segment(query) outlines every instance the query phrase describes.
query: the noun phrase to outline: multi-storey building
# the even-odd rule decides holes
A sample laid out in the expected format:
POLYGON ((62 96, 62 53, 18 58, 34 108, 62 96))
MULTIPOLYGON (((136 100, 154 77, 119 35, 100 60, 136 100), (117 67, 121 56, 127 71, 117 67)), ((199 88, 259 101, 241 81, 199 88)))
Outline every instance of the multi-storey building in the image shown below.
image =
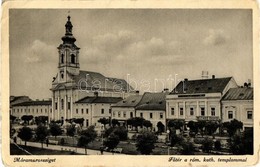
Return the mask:
POLYGON ((139 103, 142 98, 142 95, 132 95, 128 97, 127 98, 120 101, 118 103, 114 104, 111 106, 112 110, 112 119, 117 119, 122 126, 126 125, 126 120, 130 118, 136 117, 136 111, 135 109, 136 107, 139 103))
POLYGON ((14 104, 11 111, 11 115, 12 115, 18 118, 19 120, 24 115, 31 115, 35 117, 42 116, 48 116, 50 122, 50 115, 52 112, 51 103, 53 103, 49 100, 38 100, 36 101, 28 101, 16 104, 14 104))
POLYGON ((96 96, 92 96, 90 97, 88 96, 75 102, 75 111, 74 118, 84 118, 84 125, 87 127, 91 125, 93 125, 100 129, 101 125, 98 121, 101 118, 106 118, 111 120, 112 115, 111 106, 112 105, 122 100, 122 98, 120 97, 106 97, 98 96, 96 92, 96 96))
POLYGON ((244 87, 242 88, 232 88, 228 90, 228 91, 223 97, 221 101, 222 103, 222 121, 225 122, 229 121, 233 119, 236 119, 242 122, 243 122, 243 126, 244 128, 253 127, 253 88, 248 87, 244 87))
POLYGON ((186 79, 180 82, 172 92, 167 96, 166 101, 166 116, 167 120, 174 119, 182 119, 187 122, 191 120, 219 120, 222 118, 221 113, 221 99, 226 92, 231 88, 237 88, 238 86, 235 81, 232 77, 224 78, 216 78, 213 75, 212 78, 208 79, 190 80, 186 79))

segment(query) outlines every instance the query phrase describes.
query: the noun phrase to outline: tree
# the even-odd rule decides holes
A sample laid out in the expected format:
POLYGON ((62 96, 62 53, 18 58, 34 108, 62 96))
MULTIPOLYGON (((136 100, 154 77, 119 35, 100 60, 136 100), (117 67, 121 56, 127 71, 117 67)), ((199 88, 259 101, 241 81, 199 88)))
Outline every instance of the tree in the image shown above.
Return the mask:
POLYGON ((175 134, 173 134, 170 139, 170 146, 173 147, 177 145, 177 144, 181 144, 183 141, 184 140, 182 136, 179 136, 175 134))
POLYGON ((138 132, 138 126, 142 127, 143 125, 143 123, 145 119, 141 117, 132 117, 134 118, 130 118, 127 120, 127 124, 130 125, 134 126, 136 131, 138 132))
POLYGON ((189 121, 187 125, 190 129, 190 134, 194 133, 193 134, 193 137, 195 137, 198 132, 199 131, 197 122, 191 121, 189 121))
POLYGON ((252 155, 253 153, 253 128, 249 130, 245 130, 243 134, 236 134, 232 136, 228 143, 229 145, 230 151, 235 155, 241 155, 248 154, 252 155))
POLYGON ((16 118, 15 116, 11 115, 10 116, 10 120, 12 124, 16 118))
POLYGON ((119 141, 120 141, 118 136, 113 133, 111 134, 110 134, 106 140, 104 142, 104 146, 108 147, 109 150, 113 150, 119 143, 119 141))
POLYGON ((104 135, 104 137, 108 137, 109 135, 113 133, 118 136, 120 141, 124 141, 127 140, 127 135, 128 137, 127 131, 125 127, 111 127, 107 129, 106 128, 104 135))
POLYGON ((155 145, 154 145, 158 138, 157 137, 153 132, 145 131, 142 132, 138 135, 136 139, 136 143, 137 151, 138 151, 142 154, 149 155, 155 147, 155 145))
POLYGON ((219 123, 214 121, 208 121, 207 123, 206 121, 205 127, 207 134, 212 136, 216 131, 219 127, 219 123))
POLYGON ((234 119, 229 122, 225 122, 223 123, 223 127, 226 128, 229 135, 231 138, 238 130, 242 129, 243 125, 243 124, 242 122, 235 119, 234 119))
POLYGON ((87 150, 86 148, 89 143, 93 141, 94 141, 94 140, 97 136, 97 134, 95 130, 94 129, 95 127, 93 126, 88 127, 86 130, 84 130, 82 131, 80 137, 78 141, 78 146, 83 147, 85 148, 85 152, 87 155, 87 150))
POLYGON ((62 131, 61 126, 55 123, 51 123, 50 126, 50 132, 53 137, 54 135, 56 140, 56 137, 62 134, 62 131))
POLYGON ((209 153, 213 148, 213 140, 206 137, 203 143, 202 144, 202 148, 203 152, 209 153))
POLYGON ((202 120, 200 120, 197 122, 198 128, 202 136, 202 138, 205 132, 206 121, 202 120))
POLYGON ((169 120, 168 125, 168 127, 178 129, 182 129, 182 128, 184 125, 184 120, 176 119, 172 120, 169 120))
POLYGON ((43 144, 47 137, 49 133, 47 127, 46 128, 43 124, 39 124, 37 128, 35 134, 36 132, 36 139, 41 142, 42 146, 43 149, 43 144))
POLYGON ((73 146, 74 144, 74 138, 76 131, 76 129, 74 125, 69 125, 71 126, 67 127, 66 131, 67 135, 68 136, 72 137, 73 141, 73 146))
POLYGON ((46 123, 48 120, 48 116, 37 116, 39 117, 35 117, 35 121, 37 125, 42 124, 40 123, 45 124, 46 124, 46 123))
POLYGON ((33 116, 31 115, 23 115, 21 118, 23 121, 29 125, 29 121, 33 119, 33 116))
POLYGON ((181 143, 178 148, 178 151, 183 155, 193 155, 195 150, 194 145, 192 142, 188 141, 185 141, 181 142, 181 143))
POLYGON ((143 122, 143 126, 147 128, 147 129, 151 127, 152 127, 152 123, 148 120, 144 120, 143 122))
POLYGON ((20 129, 19 128, 18 137, 20 138, 25 142, 25 146, 26 146, 26 142, 30 140, 32 137, 33 136, 32 129, 28 127, 24 127, 20 129))
POLYGON ((84 118, 77 118, 73 120, 76 124, 78 124, 82 127, 83 126, 84 118))
POLYGON ((104 125, 105 130, 106 129, 106 125, 110 123, 110 119, 104 117, 102 118, 101 118, 97 121, 100 123, 103 125, 104 125))
POLYGON ((113 127, 118 126, 120 125, 119 121, 116 119, 112 119, 112 121, 111 122, 113 127))
POLYGON ((165 131, 165 126, 160 120, 157 124, 158 132, 160 134, 165 131))
POLYGON ((220 151, 221 149, 221 144, 220 140, 218 140, 214 142, 214 146, 215 150, 216 150, 220 151))

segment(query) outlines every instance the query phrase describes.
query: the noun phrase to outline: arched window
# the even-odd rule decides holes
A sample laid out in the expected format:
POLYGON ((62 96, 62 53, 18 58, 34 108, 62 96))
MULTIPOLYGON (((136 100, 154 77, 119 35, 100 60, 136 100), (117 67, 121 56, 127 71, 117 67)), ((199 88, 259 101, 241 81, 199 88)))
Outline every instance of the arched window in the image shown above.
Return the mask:
POLYGON ((74 54, 71 54, 71 63, 74 64, 76 63, 75 56, 74 54))
POLYGON ((61 54, 61 63, 64 63, 64 54, 61 54))
POLYGON ((64 73, 62 71, 61 73, 61 79, 65 78, 64 77, 64 73))

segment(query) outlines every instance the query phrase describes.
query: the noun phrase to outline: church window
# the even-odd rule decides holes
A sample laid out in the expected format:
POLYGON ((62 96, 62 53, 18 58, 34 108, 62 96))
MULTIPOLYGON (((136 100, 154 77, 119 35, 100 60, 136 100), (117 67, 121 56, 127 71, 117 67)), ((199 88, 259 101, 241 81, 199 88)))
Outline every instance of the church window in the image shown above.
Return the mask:
POLYGON ((61 99, 61 108, 63 111, 64 107, 64 101, 65 100, 61 99))
POLYGON ((61 73, 61 77, 63 80, 64 76, 63 72, 61 72, 61 73))
POLYGON ((75 62, 75 55, 73 54, 71 54, 71 63, 74 64, 75 64, 76 60, 75 62))
POLYGON ((70 110, 71 106, 70 104, 72 103, 68 102, 68 110, 70 110))
POLYGON ((64 54, 61 54, 61 63, 64 63, 64 54))

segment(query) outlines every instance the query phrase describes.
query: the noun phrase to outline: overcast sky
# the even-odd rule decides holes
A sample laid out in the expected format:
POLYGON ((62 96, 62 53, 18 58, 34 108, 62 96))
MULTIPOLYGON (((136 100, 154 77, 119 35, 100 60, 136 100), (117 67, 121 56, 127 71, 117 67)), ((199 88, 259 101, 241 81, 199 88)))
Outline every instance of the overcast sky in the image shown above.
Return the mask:
MULTIPOLYGON (((137 84, 137 89, 143 91, 147 91, 147 82, 150 81, 151 91, 159 91, 165 87, 172 88, 168 81, 164 86, 158 82, 154 83, 156 79, 163 80, 173 77, 177 74, 177 78, 200 79, 202 70, 209 71, 209 75, 216 75, 217 78, 222 77, 233 76, 240 86, 249 79, 253 79, 252 56, 252 21, 251 10, 185 10, 181 9, 141 10, 115 10, 93 9, 91 10, 70 10, 70 15, 73 26, 73 34, 77 40, 76 45, 81 48, 80 53, 80 66, 82 70, 99 72, 106 76, 127 79, 127 73, 132 85, 135 88, 134 80, 137 84), (144 88, 142 81, 146 81, 146 85, 144 88)), ((57 47, 62 43, 61 38, 65 33, 65 24, 67 20, 68 10, 10 10, 10 71, 11 95, 27 95, 34 99, 48 98, 52 96, 50 91, 52 78, 56 76, 58 63, 58 52, 57 47)))

